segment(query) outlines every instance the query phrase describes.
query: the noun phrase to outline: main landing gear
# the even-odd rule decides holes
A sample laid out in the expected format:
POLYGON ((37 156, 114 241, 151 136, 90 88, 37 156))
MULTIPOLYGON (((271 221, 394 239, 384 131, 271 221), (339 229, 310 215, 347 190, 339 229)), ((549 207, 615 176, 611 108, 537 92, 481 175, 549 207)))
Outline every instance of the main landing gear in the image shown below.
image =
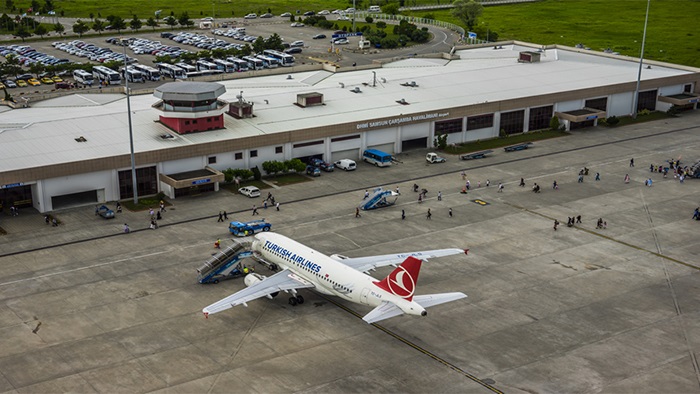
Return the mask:
POLYGON ((304 302, 304 298, 300 295, 296 295, 298 296, 293 296, 289 298, 289 303, 291 306, 295 306, 298 304, 303 304, 304 302))

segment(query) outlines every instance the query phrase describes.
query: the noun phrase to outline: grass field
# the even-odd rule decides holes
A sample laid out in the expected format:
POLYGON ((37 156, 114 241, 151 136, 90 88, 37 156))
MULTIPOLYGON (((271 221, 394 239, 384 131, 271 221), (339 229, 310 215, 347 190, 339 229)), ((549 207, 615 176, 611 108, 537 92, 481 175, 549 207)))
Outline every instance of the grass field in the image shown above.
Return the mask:
MULTIPOLYGON (((485 7, 478 30, 486 33, 487 28, 497 32, 502 40, 512 39, 541 44, 561 44, 573 46, 580 42, 594 50, 612 49, 626 55, 639 56, 647 1, 643 0, 544 0, 539 2, 502 6, 485 7)), ((692 66, 700 67, 700 37, 696 37, 693 28, 700 13, 700 0, 651 0, 645 52, 645 58, 692 66)), ((436 19, 454 23, 460 23, 447 11, 429 11, 436 19)), ((412 15, 423 16, 429 12, 421 11, 412 15)))

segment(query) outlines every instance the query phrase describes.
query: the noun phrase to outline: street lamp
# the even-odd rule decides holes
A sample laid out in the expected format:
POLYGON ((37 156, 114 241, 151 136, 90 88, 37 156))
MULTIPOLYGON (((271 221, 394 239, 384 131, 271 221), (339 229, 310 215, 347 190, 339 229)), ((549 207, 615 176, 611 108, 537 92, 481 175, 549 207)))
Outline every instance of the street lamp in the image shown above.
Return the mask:
POLYGON ((640 86, 641 76, 643 64, 643 59, 645 46, 645 42, 647 27, 649 11, 650 3, 651 0, 647 0, 647 4, 646 13, 643 32, 643 38, 641 48, 637 80, 636 85, 635 91, 633 99, 632 110, 632 118, 636 120, 637 114, 638 98, 640 86))
POLYGON ((133 201, 135 205, 138 205, 138 196, 135 163, 134 145, 132 121, 131 113, 129 84, 127 72, 127 67, 126 44, 123 38, 119 40, 123 48, 124 64, 124 74, 127 105, 128 124, 129 128, 130 146, 131 171, 133 194, 133 201))

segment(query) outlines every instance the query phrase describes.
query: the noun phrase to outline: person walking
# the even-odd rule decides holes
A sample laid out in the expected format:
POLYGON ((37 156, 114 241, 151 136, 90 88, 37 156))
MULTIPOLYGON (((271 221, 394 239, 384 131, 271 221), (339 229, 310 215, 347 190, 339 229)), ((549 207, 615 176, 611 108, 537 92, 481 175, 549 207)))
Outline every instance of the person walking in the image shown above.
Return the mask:
POLYGON ((486 181, 486 187, 489 187, 490 185, 490 181, 488 178, 486 181))
POLYGON ((576 223, 580 224, 582 223, 581 220, 582 216, 580 215, 579 214, 576 218, 576 223))
POLYGON ((431 220, 432 215, 431 210, 429 207, 427 213, 426 218, 429 220, 431 220))
POLYGON ((369 194, 368 190, 365 190, 364 196, 363 200, 369 198, 369 194))
POLYGON ((624 178, 624 183, 627 184, 630 182, 630 178, 628 174, 626 174, 624 178))
POLYGON ((556 180, 554 181, 553 182, 553 188, 554 190, 558 190, 558 185, 556 180))
POLYGON ((405 220, 405 211, 406 210, 402 209, 401 214, 401 220, 405 220))
POLYGON ((255 215, 259 215, 256 205, 253 205, 252 212, 253 217, 255 215))
POLYGON ((116 212, 118 213, 122 213, 122 209, 121 205, 119 201, 117 201, 116 204, 116 212))
POLYGON ((395 193, 398 195, 400 195, 400 190, 398 185, 395 190, 395 193))
POLYGON ((630 160, 629 167, 634 167, 634 160, 632 157, 630 160))
POLYGON ((276 205, 276 210, 279 211, 280 211, 280 203, 278 202, 276 202, 275 207, 276 205))
POLYGON ((419 204, 422 203, 423 199, 423 194, 421 194, 423 193, 419 194, 418 198, 418 202, 419 204))
POLYGON ((227 221, 228 221, 228 218, 227 213, 224 209, 223 214, 223 219, 227 221))
POLYGON ((502 183, 499 182, 498 187, 498 191, 496 191, 500 193, 503 192, 504 187, 502 183))
POLYGON ((221 242, 220 239, 217 239, 214 244, 215 248, 220 249, 221 242))
POLYGON ((360 207, 356 207, 355 218, 360 218, 361 216, 359 208, 360 207))
POLYGON ((160 200, 159 206, 160 210, 160 212, 164 212, 166 211, 165 206, 165 204, 163 200, 160 200))
POLYGON ((595 177, 595 181, 600 181, 600 173, 598 172, 596 172, 595 177))
POLYGON ((223 219, 223 214, 221 210, 218 215, 218 219, 217 222, 221 222, 225 221, 223 219))
POLYGON ((524 187, 525 185, 524 178, 521 177, 519 185, 520 187, 524 187))
POLYGON ((559 223, 555 218, 554 222, 554 226, 553 227, 554 231, 556 231, 559 224, 559 223))
POLYGON ((449 208, 448 213, 449 217, 452 218, 453 216, 453 212, 452 208, 449 208))
POLYGON ((437 198, 438 201, 442 201, 442 195, 441 191, 438 191, 437 198))
POLYGON ((124 229, 124 233, 129 233, 130 231, 130 229, 127 223, 125 223, 123 229, 124 229))

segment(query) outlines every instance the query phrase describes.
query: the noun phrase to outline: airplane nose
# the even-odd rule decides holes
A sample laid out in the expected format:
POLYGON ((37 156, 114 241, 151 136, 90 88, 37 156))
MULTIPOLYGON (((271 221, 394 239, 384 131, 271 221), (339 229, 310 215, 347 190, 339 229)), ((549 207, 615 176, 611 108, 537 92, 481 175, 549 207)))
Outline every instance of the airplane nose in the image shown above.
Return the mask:
POLYGON ((421 316, 425 316, 427 315, 427 311, 425 310, 424 309, 421 313, 421 316))

